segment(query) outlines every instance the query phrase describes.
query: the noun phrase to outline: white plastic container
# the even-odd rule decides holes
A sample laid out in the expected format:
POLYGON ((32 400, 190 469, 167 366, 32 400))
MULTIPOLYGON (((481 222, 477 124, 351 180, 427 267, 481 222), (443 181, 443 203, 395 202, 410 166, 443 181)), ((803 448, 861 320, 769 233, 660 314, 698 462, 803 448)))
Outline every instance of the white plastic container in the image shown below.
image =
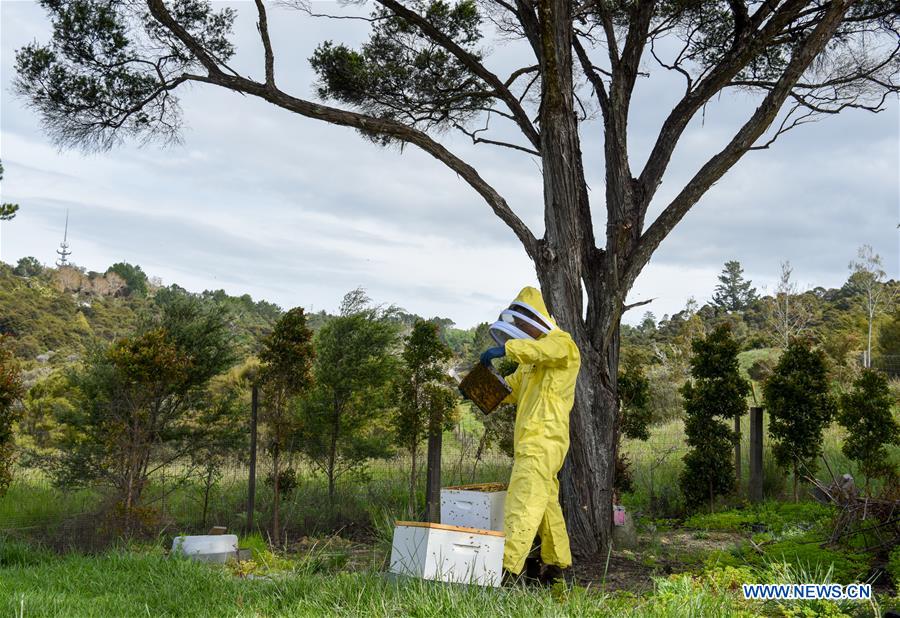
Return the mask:
POLYGON ((236 535, 214 535, 178 536, 173 540, 172 553, 180 553, 195 559, 212 562, 226 562, 229 557, 235 558, 238 554, 238 539, 236 535))
POLYGON ((459 527, 441 524, 397 521, 395 528, 391 553, 390 572, 397 574, 425 579, 468 584, 472 583, 484 586, 499 586, 501 582, 503 553, 505 538, 502 532, 459 527))
POLYGON ((500 531, 504 531, 504 509, 506 494, 506 485, 496 483, 468 485, 441 488, 441 524, 500 531))

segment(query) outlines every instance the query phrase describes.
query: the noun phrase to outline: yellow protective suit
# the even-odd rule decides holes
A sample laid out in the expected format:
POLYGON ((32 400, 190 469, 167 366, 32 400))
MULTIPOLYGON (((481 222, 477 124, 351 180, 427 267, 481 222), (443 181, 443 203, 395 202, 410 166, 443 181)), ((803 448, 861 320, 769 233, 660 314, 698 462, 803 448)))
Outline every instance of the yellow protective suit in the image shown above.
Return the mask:
MULTIPOLYGON (((511 339, 505 343, 506 355, 520 364, 517 370, 506 378, 513 390, 504 403, 517 403, 514 437, 514 462, 505 504, 504 522, 506 538, 503 567, 513 573, 520 574, 537 533, 541 539, 541 557, 543 562, 565 568, 572 564, 568 537, 559 501, 559 485, 557 476, 569 448, 569 415, 573 405, 576 380, 580 367, 580 356, 577 346, 569 334, 556 327, 538 339, 511 339)), ((552 322, 539 290, 526 286, 514 300, 527 304, 552 322)))

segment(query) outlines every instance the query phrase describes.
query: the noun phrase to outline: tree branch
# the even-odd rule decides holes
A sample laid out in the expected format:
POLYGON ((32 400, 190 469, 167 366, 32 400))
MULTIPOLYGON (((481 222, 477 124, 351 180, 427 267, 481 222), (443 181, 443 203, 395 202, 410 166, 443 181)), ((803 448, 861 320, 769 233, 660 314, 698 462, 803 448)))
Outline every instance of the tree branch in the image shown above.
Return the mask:
POLYGON ((532 155, 541 156, 538 151, 514 144, 506 142, 485 138, 479 137, 477 133, 488 130, 487 126, 481 129, 470 131, 458 124, 454 124, 455 128, 472 139, 473 144, 479 144, 479 143, 499 146, 527 153, 532 155))
POLYGON ((779 111, 794 87, 815 57, 822 51, 840 24, 843 17, 855 0, 832 0, 821 20, 803 42, 795 50, 784 72, 751 117, 724 149, 715 155, 701 168, 640 238, 639 244, 628 261, 623 280, 624 289, 629 289, 640 272, 660 243, 708 189, 728 171, 754 144, 765 132, 777 116, 779 111))
POLYGON ((629 304, 624 304, 620 313, 624 313, 632 309, 652 303, 657 298, 653 298, 629 304))
POLYGON ((609 109, 609 98, 604 84, 601 77, 595 69, 586 51, 579 40, 576 34, 572 39, 574 48, 585 75, 594 89, 605 119, 608 115, 609 109))
MULTIPOLYGON (((208 76, 183 74, 182 79, 211 84, 259 97, 273 104, 303 116, 337 125, 352 127, 362 131, 387 136, 416 145, 454 171, 482 196, 497 216, 509 226, 519 239, 529 256, 534 260, 538 259, 539 243, 531 231, 509 206, 504 198, 480 176, 477 170, 423 132, 396 121, 343 110, 290 96, 276 88, 239 76, 226 75, 213 65, 208 76)), ((204 54, 202 46, 183 28, 175 21, 161 0, 148 0, 153 15, 190 49, 204 54)))
POLYGON ((266 85, 272 88, 275 88, 274 67, 274 56, 269 35, 266 11, 262 0, 255 0, 259 18, 257 26, 261 37, 264 48, 266 85))
POLYGON ((523 245, 529 256, 535 259, 538 253, 538 243, 534 235, 521 219, 515 214, 501 195, 481 177, 475 169, 425 133, 399 122, 335 108, 291 96, 277 89, 272 90, 265 85, 246 78, 221 74, 217 76, 207 76, 191 75, 186 77, 191 80, 216 85, 261 98, 275 105, 303 116, 341 126, 351 127, 369 133, 387 136, 417 146, 443 163, 457 174, 482 196, 497 216, 509 226, 523 245))
MULTIPOLYGON (((647 208, 659 185, 681 136, 696 112, 733 79, 753 56, 788 24, 807 3, 802 0, 789 0, 757 31, 747 32, 737 45, 724 55, 721 61, 678 102, 664 122, 653 148, 639 177, 639 182, 644 200, 643 209, 647 208)), ((751 25, 755 24, 768 14, 770 2, 765 2, 750 20, 751 25)))
POLYGON ((507 105, 514 116, 518 125, 528 140, 536 149, 540 149, 540 138, 537 130, 516 98, 496 75, 490 71, 474 56, 465 50, 449 37, 437 28, 427 19, 404 6, 396 0, 375 0, 380 4, 401 18, 417 26, 424 35, 449 52, 471 71, 495 90, 499 98, 507 105))
POLYGON ((165 6, 162 0, 147 0, 148 7, 150 11, 151 15, 174 34, 194 55, 202 65, 206 68, 210 75, 218 75, 223 74, 217 62, 197 40, 193 37, 174 19, 165 6))

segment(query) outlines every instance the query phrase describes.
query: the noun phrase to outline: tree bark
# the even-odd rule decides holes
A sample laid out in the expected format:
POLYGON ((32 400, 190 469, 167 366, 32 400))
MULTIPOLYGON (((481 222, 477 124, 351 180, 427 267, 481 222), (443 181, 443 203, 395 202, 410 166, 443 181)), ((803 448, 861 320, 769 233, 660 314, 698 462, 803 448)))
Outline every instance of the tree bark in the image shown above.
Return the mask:
POLYGON ((207 470, 207 476, 205 480, 205 486, 202 516, 202 526, 205 530, 207 523, 208 511, 209 497, 213 481, 214 467, 210 465, 207 470))

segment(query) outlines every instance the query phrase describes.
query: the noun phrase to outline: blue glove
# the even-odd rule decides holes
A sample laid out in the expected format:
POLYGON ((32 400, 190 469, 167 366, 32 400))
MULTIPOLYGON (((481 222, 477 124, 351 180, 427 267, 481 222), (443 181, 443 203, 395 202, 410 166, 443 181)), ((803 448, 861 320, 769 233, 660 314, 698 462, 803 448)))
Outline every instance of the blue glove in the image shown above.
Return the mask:
POLYGON ((484 366, 491 367, 493 359, 500 358, 505 356, 505 346, 499 346, 497 347, 490 348, 483 352, 480 358, 480 361, 484 366))

